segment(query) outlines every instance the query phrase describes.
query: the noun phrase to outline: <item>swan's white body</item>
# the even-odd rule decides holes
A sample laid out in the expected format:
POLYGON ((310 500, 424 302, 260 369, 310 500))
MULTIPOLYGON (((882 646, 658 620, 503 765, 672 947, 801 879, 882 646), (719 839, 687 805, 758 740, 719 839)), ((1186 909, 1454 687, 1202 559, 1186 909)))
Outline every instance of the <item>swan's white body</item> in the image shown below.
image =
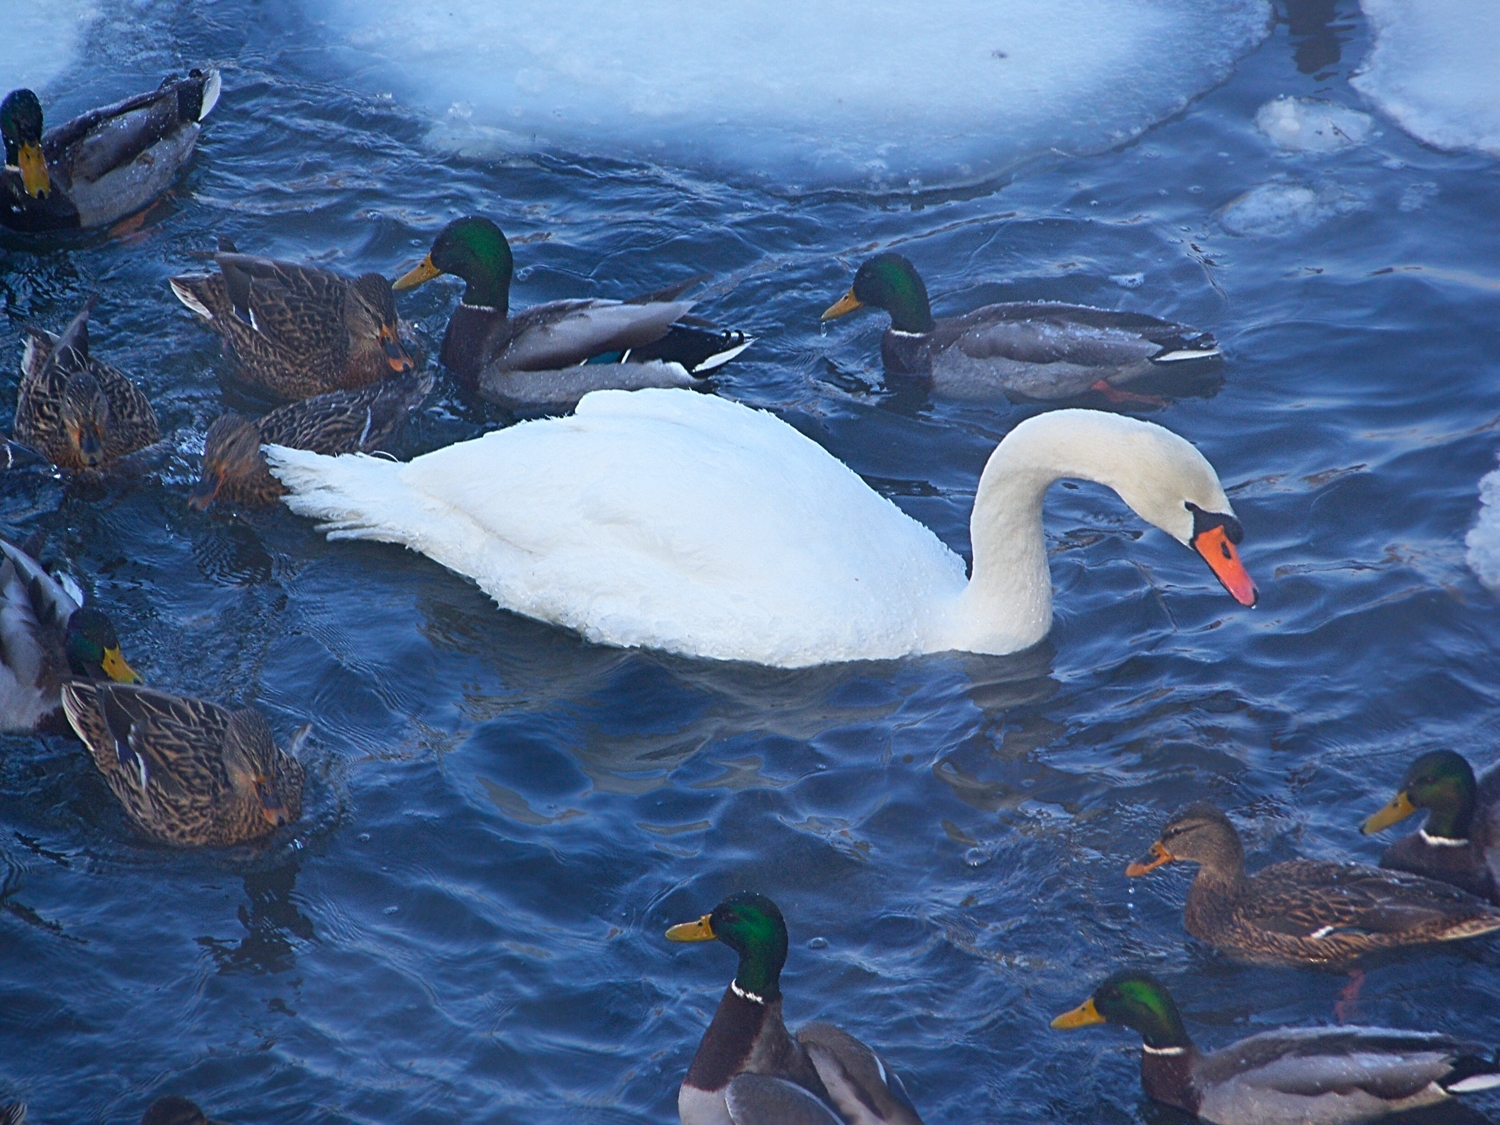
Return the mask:
POLYGON ((689 390, 600 391, 584 398, 573 416, 524 423, 399 464, 362 455, 332 457, 268 446, 272 470, 289 488, 292 511, 321 520, 330 537, 399 542, 472 579, 504 608, 576 630, 595 642, 790 667, 956 649, 994 653, 1018 651, 1044 638, 1050 626, 1052 599, 1040 510, 1048 484, 1064 475, 1110 483, 1142 515, 1187 543, 1193 526, 1183 499, 1216 513, 1231 510, 1211 466, 1186 441, 1151 423, 1090 411, 1058 411, 1023 422, 996 448, 980 481, 972 524, 976 576, 967 582, 963 560, 824 449, 769 413, 689 390))

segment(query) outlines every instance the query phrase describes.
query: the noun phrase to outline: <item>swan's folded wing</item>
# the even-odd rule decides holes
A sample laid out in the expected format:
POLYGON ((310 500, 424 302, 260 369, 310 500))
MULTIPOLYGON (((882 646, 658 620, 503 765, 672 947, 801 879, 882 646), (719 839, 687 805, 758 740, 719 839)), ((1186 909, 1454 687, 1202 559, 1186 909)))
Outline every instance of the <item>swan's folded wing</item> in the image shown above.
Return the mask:
POLYGON ((654 302, 641 304, 596 300, 557 302, 529 309, 511 318, 512 322, 508 345, 489 361, 502 369, 541 370, 556 369, 579 364, 601 354, 645 346, 665 334, 673 322, 693 308, 693 301, 654 302))

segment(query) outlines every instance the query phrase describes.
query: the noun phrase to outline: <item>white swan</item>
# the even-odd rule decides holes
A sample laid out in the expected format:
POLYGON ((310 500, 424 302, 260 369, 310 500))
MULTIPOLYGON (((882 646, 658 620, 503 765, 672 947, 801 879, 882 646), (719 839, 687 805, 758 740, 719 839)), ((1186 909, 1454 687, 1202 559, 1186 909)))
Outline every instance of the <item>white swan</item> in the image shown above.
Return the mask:
POLYGON ((1140 516, 1199 551, 1237 600, 1252 606, 1256 592, 1235 551, 1241 529, 1212 467, 1187 441, 1154 424, 1096 411, 1059 410, 1023 421, 995 449, 980 479, 971 524, 975 575, 966 582, 963 560, 821 447, 772 414, 692 391, 661 389, 590 393, 572 416, 526 422, 398 464, 359 454, 331 457, 268 446, 271 468, 292 492, 285 500, 294 512, 321 520, 330 537, 399 542, 476 581, 502 608, 571 628, 596 642, 790 667, 957 649, 1000 655, 1040 642, 1051 626, 1051 588, 1042 523, 1042 499, 1053 480, 1073 476, 1109 484, 1140 516))

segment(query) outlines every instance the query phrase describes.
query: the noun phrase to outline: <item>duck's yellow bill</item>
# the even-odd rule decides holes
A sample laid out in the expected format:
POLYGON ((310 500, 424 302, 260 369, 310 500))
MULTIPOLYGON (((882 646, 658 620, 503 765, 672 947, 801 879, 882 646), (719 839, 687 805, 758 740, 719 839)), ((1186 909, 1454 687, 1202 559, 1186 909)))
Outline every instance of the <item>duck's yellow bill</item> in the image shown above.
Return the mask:
POLYGON ((825 322, 845 315, 863 307, 862 302, 856 298, 852 289, 831 306, 823 312, 820 319, 825 322))
POLYGON ((1075 1008, 1054 1018, 1049 1025, 1054 1029, 1073 1029, 1107 1022, 1097 1009, 1094 1000, 1091 996, 1087 1001, 1075 1008))
POLYGON ((665 934, 667 940, 677 942, 697 942, 715 940, 715 935, 711 926, 711 915, 706 914, 696 921, 675 925, 669 928, 665 934))
POLYGON ((1159 840, 1152 845, 1149 854, 1141 860, 1127 865, 1126 872, 1127 877, 1139 877, 1175 859, 1159 840))
POLYGON ((19 146, 18 163, 22 178, 24 190, 33 198, 46 194, 50 191, 50 178, 40 144, 32 143, 19 146))
POLYGON ((113 680, 117 682, 132 684, 138 684, 143 682, 142 677, 134 671, 124 658, 120 648, 105 648, 101 666, 104 672, 113 680))
POLYGON ((1416 812, 1416 808, 1405 790, 1398 793, 1385 807, 1367 819, 1362 828, 1363 834, 1374 834, 1397 823, 1416 812))
POLYGON ((393 290, 402 291, 416 287, 432 279, 441 275, 444 271, 433 265, 430 253, 421 262, 399 278, 392 286, 393 290))

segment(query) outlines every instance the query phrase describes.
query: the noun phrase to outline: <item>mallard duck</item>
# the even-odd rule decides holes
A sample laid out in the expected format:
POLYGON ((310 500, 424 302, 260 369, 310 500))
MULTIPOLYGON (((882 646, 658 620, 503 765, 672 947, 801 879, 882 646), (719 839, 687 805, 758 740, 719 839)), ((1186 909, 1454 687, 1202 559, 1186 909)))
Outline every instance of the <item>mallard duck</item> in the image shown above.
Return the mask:
POLYGON ((411 289, 445 273, 457 276, 467 284, 459 304, 450 317, 439 358, 466 391, 506 405, 571 405, 591 390, 687 386, 732 359, 754 341, 741 331, 719 331, 688 315, 694 303, 678 298, 700 278, 623 302, 593 298, 553 301, 510 316, 508 303, 514 263, 508 240, 495 223, 483 217, 466 217, 448 223, 424 259, 394 283, 397 290, 411 289))
POLYGON ((26 1118, 27 1108, 25 1104, 20 1102, 13 1102, 0 1106, 0 1125, 22 1125, 26 1118))
POLYGON ((209 1119, 198 1105, 186 1098, 168 1095, 157 1099, 149 1106, 142 1118, 141 1125, 223 1125, 213 1119, 209 1119))
POLYGON ((1367 1027, 1287 1028, 1258 1033, 1208 1055, 1201 1055, 1187 1035, 1172 997, 1156 978, 1144 972, 1119 972, 1106 979, 1083 1004, 1051 1021, 1054 1029, 1069 1029, 1109 1022, 1129 1027, 1143 1034, 1142 1085, 1148 1097, 1220 1125, 1352 1125, 1500 1085, 1500 1063, 1484 1046, 1440 1034, 1367 1027))
POLYGON ((1253 606, 1256 590, 1237 554, 1242 531, 1211 465, 1189 442, 1152 423, 1099 411, 1054 411, 1019 423, 993 453, 977 486, 972 521, 973 577, 958 556, 828 452, 773 415, 713 396, 678 390, 595 391, 569 417, 529 421, 398 464, 357 456, 334 458, 268 446, 271 470, 292 491, 286 502, 298 514, 323 519, 332 536, 402 543, 474 580, 504 608, 575 629, 597 642, 791 667, 953 650, 1002 654, 1026 649, 1046 636, 1052 622, 1051 584, 1041 516, 1044 496, 1053 480, 1074 475, 1113 486, 1141 517, 1197 551, 1238 601, 1253 606))
POLYGON ((352 391, 337 392, 287 404, 254 421, 233 412, 222 414, 211 426, 205 439, 203 476, 191 492, 188 503, 195 510, 205 510, 218 498, 256 507, 275 503, 287 490, 270 473, 260 446, 274 444, 329 455, 380 450, 397 433, 411 411, 421 405, 434 384, 431 373, 405 375, 352 391))
POLYGON ((21 379, 13 428, 13 440, 33 449, 62 470, 85 471, 107 468, 111 462, 160 440, 157 418, 146 396, 118 370, 90 356, 87 322, 96 300, 90 297, 60 338, 37 328, 29 332, 21 363, 21 379))
POLYGON ((1118 388, 1169 365, 1218 357, 1220 351, 1212 335, 1145 315, 1046 302, 1003 303, 986 306, 959 317, 933 319, 924 283, 911 262, 897 253, 882 253, 862 264, 848 293, 821 314, 824 322, 869 306, 884 309, 892 319, 882 338, 882 360, 888 374, 930 378, 937 393, 960 399, 991 399, 1005 395, 1040 401, 1062 400, 1096 390, 1117 401, 1123 398, 1118 388))
POLYGON ((30 89, 15 89, 0 104, 0 128, 5 150, 5 168, 0 174, 0 224, 17 231, 39 232, 107 226, 146 207, 165 191, 192 154, 205 117, 213 109, 221 90, 218 70, 192 70, 187 78, 167 77, 157 89, 84 114, 44 134, 41 102, 30 89))
POLYGON ((1422 943, 1460 939, 1500 929, 1500 909, 1445 884, 1405 873, 1359 865, 1300 860, 1280 862, 1247 877, 1239 833, 1220 810, 1205 802, 1195 802, 1169 820, 1148 856, 1128 867, 1126 874, 1135 878, 1175 860, 1200 864, 1185 906, 1184 925, 1193 936, 1243 961, 1277 965, 1340 965, 1377 950, 1422 943))
POLYGON ((174 846, 226 846, 256 839, 299 817, 304 773, 298 761, 278 747, 264 718, 253 708, 230 711, 206 700, 175 696, 149 688, 71 680, 62 686, 63 708, 67 718, 131 820, 147 835, 174 846))
POLYGON ((779 978, 789 947, 783 915, 770 899, 751 892, 732 894, 699 920, 670 927, 665 936, 673 942, 721 941, 739 954, 739 967, 703 1037, 678 1095, 681 1125, 813 1125, 877 1125, 882 1122, 920 1125, 921 1120, 900 1082, 871 1049, 835 1026, 818 1022, 804 1026, 793 1040, 783 1021, 779 978))
POLYGON ((1406 871, 1445 882, 1500 904, 1500 766, 1493 766, 1477 779, 1469 762, 1456 752, 1441 750, 1423 754, 1410 765, 1395 797, 1363 824, 1364 834, 1380 832, 1422 808, 1430 812, 1423 828, 1389 846, 1381 856, 1380 867, 1406 871))
POLYGON ((390 283, 378 273, 367 273, 353 279, 322 269, 238 253, 230 240, 221 238, 217 275, 187 275, 171 279, 172 292, 211 330, 220 335, 226 348, 237 358, 244 381, 258 392, 280 401, 293 401, 339 390, 354 389, 413 369, 414 365, 399 336, 399 325, 390 283))
POLYGON ((56 714, 61 704, 60 687, 69 674, 130 684, 141 680, 123 657, 114 625, 102 611, 81 604, 81 592, 68 590, 23 549, 0 538, 0 730, 29 732, 56 714))

